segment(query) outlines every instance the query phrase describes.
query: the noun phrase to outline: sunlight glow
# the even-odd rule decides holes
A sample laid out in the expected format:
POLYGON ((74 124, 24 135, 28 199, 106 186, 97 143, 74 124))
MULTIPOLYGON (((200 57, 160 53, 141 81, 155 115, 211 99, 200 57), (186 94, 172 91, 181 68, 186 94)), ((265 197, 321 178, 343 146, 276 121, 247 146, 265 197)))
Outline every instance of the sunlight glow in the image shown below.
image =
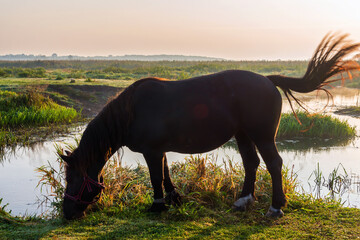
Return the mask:
POLYGON ((179 1, 156 0, 152 1, 140 0, 108 0, 104 1, 86 0, 73 1, 69 0, 1 0, 0 17, 0 54, 37 54, 82 55, 86 56, 103 55, 146 54, 175 54, 209 56, 233 59, 309 59, 314 49, 328 31, 340 31, 350 33, 353 40, 360 41, 360 15, 354 10, 360 8, 360 1, 352 0, 337 1, 333 0, 296 0, 292 1, 280 0, 269 1, 261 0, 247 1, 229 0, 219 1, 215 0, 179 1))

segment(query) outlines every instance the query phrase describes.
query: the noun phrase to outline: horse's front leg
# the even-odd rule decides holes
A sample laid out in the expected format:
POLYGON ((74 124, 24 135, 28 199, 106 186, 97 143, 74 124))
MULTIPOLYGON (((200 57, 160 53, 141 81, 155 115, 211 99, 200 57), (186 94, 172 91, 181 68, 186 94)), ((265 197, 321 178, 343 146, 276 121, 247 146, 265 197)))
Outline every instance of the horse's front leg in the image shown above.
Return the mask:
POLYGON ((164 186, 166 194, 166 198, 165 199, 167 204, 175 205, 178 206, 182 204, 182 200, 180 194, 175 190, 175 186, 173 184, 171 180, 170 175, 169 169, 167 161, 166 155, 165 152, 163 156, 164 176, 164 186))
POLYGON ((164 172, 164 160, 163 158, 164 154, 162 153, 147 153, 143 154, 148 166, 150 174, 151 182, 153 187, 154 193, 154 200, 152 205, 149 210, 151 212, 159 212, 167 210, 167 208, 165 204, 165 201, 163 192, 164 172))

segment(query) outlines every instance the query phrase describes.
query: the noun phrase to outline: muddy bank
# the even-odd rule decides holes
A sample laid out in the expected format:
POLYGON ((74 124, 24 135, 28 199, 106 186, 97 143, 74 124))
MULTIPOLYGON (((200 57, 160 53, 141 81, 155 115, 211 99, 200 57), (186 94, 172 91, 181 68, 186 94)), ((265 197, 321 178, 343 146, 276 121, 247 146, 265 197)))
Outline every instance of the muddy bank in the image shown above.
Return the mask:
POLYGON ((87 118, 92 118, 105 106, 108 101, 114 97, 124 89, 115 87, 100 85, 48 85, 46 90, 50 95, 50 97, 58 103, 67 106, 72 107, 79 111, 82 110, 82 115, 87 118))

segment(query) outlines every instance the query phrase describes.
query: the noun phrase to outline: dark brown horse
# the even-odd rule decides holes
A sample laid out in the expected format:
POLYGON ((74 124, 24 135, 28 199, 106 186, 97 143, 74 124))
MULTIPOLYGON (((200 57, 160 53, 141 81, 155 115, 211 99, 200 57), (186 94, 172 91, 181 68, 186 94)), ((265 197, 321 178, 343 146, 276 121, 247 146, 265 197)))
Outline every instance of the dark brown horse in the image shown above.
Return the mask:
POLYGON ((66 172, 67 183, 63 205, 65 219, 80 218, 89 204, 93 202, 103 189, 101 171, 109 156, 123 146, 127 146, 133 151, 143 154, 148 166, 154 191, 154 201, 150 209, 152 211, 162 211, 166 209, 165 203, 180 204, 181 200, 169 176, 169 170, 165 153, 169 151, 184 153, 203 153, 219 147, 235 136, 245 169, 245 179, 243 189, 239 199, 233 204, 236 210, 245 210, 254 200, 254 186, 257 168, 260 161, 256 151, 257 147, 272 177, 273 190, 272 203, 267 216, 282 216, 281 207, 285 206, 286 200, 282 187, 282 160, 274 143, 279 123, 282 105, 282 98, 276 86, 280 87, 288 98, 293 96, 291 91, 308 92, 321 88, 330 81, 329 78, 338 73, 358 68, 351 62, 342 59, 355 51, 360 45, 345 41, 345 36, 326 36, 321 42, 309 64, 307 71, 303 78, 291 78, 277 75, 265 76, 246 71, 231 70, 180 81, 167 81, 151 78, 139 80, 127 88, 116 98, 107 104, 104 108, 89 124, 84 132, 78 148, 61 158, 67 163, 66 172), (167 195, 164 199, 163 186, 167 195))

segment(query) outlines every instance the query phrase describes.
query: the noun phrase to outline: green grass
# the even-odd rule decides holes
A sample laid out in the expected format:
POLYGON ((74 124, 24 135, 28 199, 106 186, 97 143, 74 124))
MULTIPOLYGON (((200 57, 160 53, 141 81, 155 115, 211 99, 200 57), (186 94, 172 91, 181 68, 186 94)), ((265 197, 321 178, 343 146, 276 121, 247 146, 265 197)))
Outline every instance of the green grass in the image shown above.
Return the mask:
POLYGON ((92 213, 82 220, 68 223, 57 219, 53 220, 22 220, 10 219, 6 221, 0 221, 0 233, 3 239, 356 239, 359 235, 358 221, 360 214, 358 209, 341 208, 336 205, 300 198, 291 202, 295 206, 289 206, 285 212, 285 217, 278 219, 266 219, 260 211, 253 210, 247 213, 233 213, 208 209, 207 215, 188 220, 181 220, 174 218, 168 213, 153 215, 134 209, 118 212, 114 208, 110 208, 92 213))
MULTIPOLYGON (((306 71, 308 61, 208 61, 144 61, 121 61, 95 60, 93 61, 0 61, 0 77, 4 79, 19 78, 23 78, 54 79, 57 81, 68 81, 71 79, 106 79, 131 81, 151 76, 172 79, 184 79, 217 72, 231 69, 246 70, 265 75, 279 74, 294 77, 302 77, 306 71)), ((345 82, 346 86, 358 88, 360 85, 360 77, 353 74, 354 78, 351 82, 345 82)), ((341 85, 337 81, 334 86, 341 85)), ((114 86, 119 86, 117 82, 114 86)))
POLYGON ((59 126, 64 124, 69 125, 79 120, 80 120, 80 114, 74 109, 61 106, 52 101, 51 99, 33 91, 22 93, 18 93, 10 91, 0 91, 0 154, 5 146, 13 146, 17 144, 24 145, 34 142, 34 139, 45 138, 51 136, 50 132, 59 132, 60 128, 63 132, 67 132, 68 126, 59 126), (42 128, 42 127, 47 126, 47 131, 42 128))
POLYGON ((303 137, 318 138, 352 138, 356 136, 356 132, 355 127, 351 127, 346 121, 342 121, 336 118, 332 117, 328 115, 318 114, 313 114, 309 115, 304 112, 297 112, 297 115, 302 125, 299 124, 295 117, 293 113, 286 113, 282 114, 281 120, 279 128, 277 137, 278 139, 303 137))
POLYGON ((133 80, 151 76, 173 79, 183 79, 230 69, 239 69, 252 71, 263 74, 284 74, 292 76, 299 76, 306 71, 307 61, 212 61, 210 62, 186 61, 96 61, 18 61, 0 61, 0 77, 22 77, 27 75, 28 77, 35 76, 42 76, 37 72, 41 71, 41 74, 45 75, 49 78, 53 79, 58 78, 69 78, 84 79, 88 78, 101 79, 116 79, 133 80))
POLYGON ((9 129, 25 127, 44 126, 51 124, 70 123, 79 118, 79 115, 75 109, 63 107, 57 104, 48 98, 47 98, 42 95, 35 92, 30 92, 22 94, 6 91, 0 91, 0 129, 9 129))
MULTIPOLYGON (((148 172, 145 168, 140 166, 132 169, 122 166, 117 158, 110 160, 105 169, 105 178, 106 190, 100 202, 87 212, 87 216, 82 220, 66 222, 57 213, 50 219, 42 219, 38 217, 13 217, 0 209, 0 233, 1 239, 174 239, 327 239, 353 239, 360 236, 360 230, 357 225, 360 214, 360 209, 343 208, 338 202, 328 199, 317 199, 309 195, 298 194, 294 190, 296 186, 296 176, 287 170, 283 172, 284 186, 288 200, 288 206, 284 209, 285 217, 278 219, 271 219, 264 216, 270 204, 270 195, 271 189, 270 176, 264 168, 259 169, 256 191, 257 200, 252 208, 247 212, 231 212, 231 205, 237 194, 242 183, 243 169, 226 158, 222 167, 211 157, 190 157, 183 163, 176 163, 171 168, 172 177, 180 192, 184 195, 184 204, 180 207, 171 207, 168 212, 157 214, 148 213, 146 209, 151 205, 151 190, 148 172)), ((51 171, 52 167, 43 168, 48 175, 43 179, 55 188, 54 195, 60 197, 63 193, 63 187, 61 182, 62 168, 57 172, 51 171)), ((62 210, 55 206, 55 211, 62 210)))

